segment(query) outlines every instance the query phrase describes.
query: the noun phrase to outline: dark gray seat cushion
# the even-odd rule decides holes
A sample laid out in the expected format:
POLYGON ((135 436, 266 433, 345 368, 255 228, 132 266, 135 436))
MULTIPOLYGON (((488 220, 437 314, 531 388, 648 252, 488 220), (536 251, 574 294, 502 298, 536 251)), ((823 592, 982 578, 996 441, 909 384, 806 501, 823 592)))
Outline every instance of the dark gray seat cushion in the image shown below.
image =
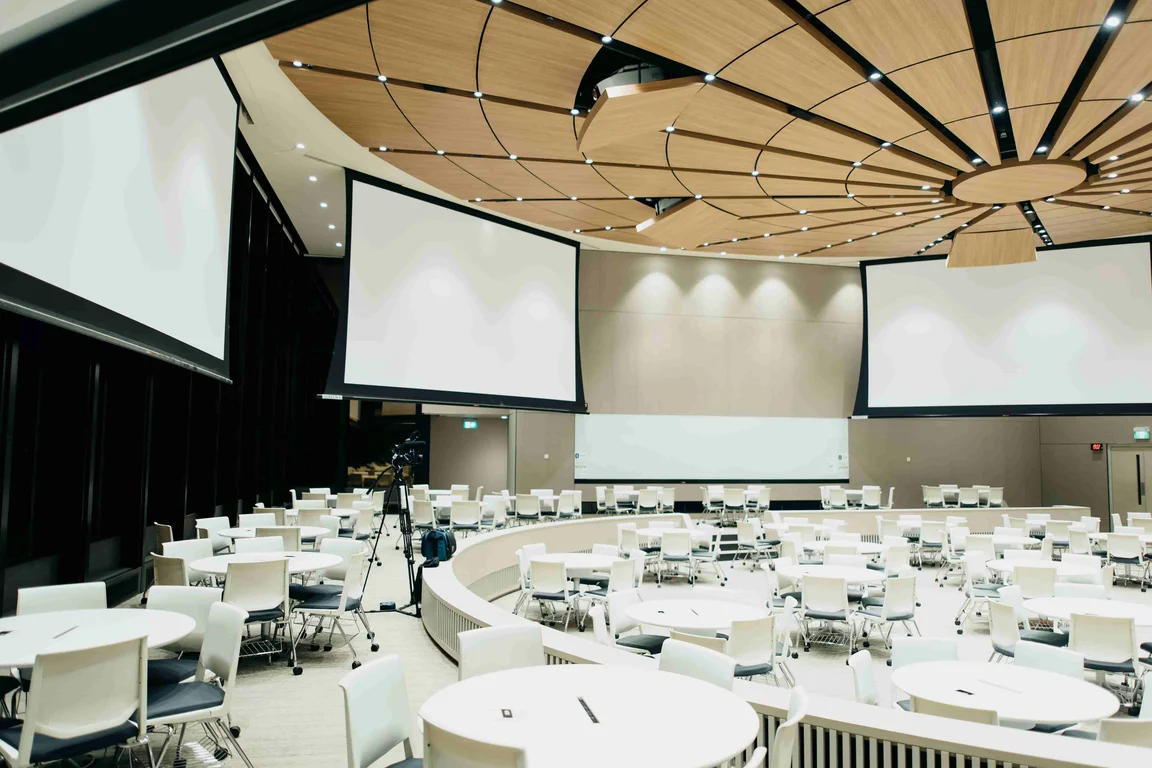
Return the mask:
POLYGON ((196 659, 167 659, 149 660, 147 668, 148 684, 150 686, 175 684, 194 676, 197 670, 198 663, 196 659))
POLYGON ((1020 639, 1025 641, 1036 642, 1055 647, 1067 647, 1070 637, 1069 635, 1055 632, 1038 630, 1020 630, 1020 639))
POLYGON ((214 684, 202 682, 192 682, 148 687, 147 713, 149 720, 155 719, 161 721, 165 718, 220 706, 224 700, 224 691, 214 684))
POLYGON ((262 610, 249 611, 246 623, 260 623, 277 621, 283 618, 283 611, 279 608, 274 608, 262 610))
MULTIPOLYGON (((85 736, 68 739, 58 739, 40 733, 34 736, 31 754, 31 762, 39 763, 63 759, 84 754, 113 745, 123 744, 137 735, 139 729, 130 722, 116 727, 85 736)), ((19 746, 22 725, 0 729, 0 739, 15 748, 19 746)))
MULTIPOLYGON (((861 608, 857 613, 862 615, 880 619, 882 615, 882 606, 873 604, 861 608)), ((901 621, 913 619, 914 615, 911 613, 889 617, 890 621, 901 621)))
POLYGON ((339 594, 342 590, 342 586, 333 584, 318 584, 308 585, 290 584, 289 589, 289 597, 295 600, 305 600, 313 597, 334 594, 339 594))
MULTIPOLYGON (((22 687, 20 679, 8 676, 0 676, 0 697, 5 696, 14 691, 22 687)), ((4 721, 0 720, 0 724, 4 721)))
POLYGON ((1063 732, 1061 735, 1075 738, 1091 740, 1096 740, 1098 735, 1094 732, 1079 730, 1069 730, 1063 732))
POLYGON ((761 664, 743 665, 737 664, 735 668, 735 677, 739 678, 744 677, 750 677, 760 675, 766 675, 772 672, 772 665, 767 663, 761 664))
POLYGON ((1120 674, 1122 673, 1135 674, 1135 665, 1133 660, 1128 660, 1124 662, 1108 662, 1085 659, 1084 665, 1085 669, 1115 673, 1120 674))
POLYGON ((686 555, 667 555, 661 554, 661 559, 665 561, 674 562, 683 562, 687 561, 691 558, 686 555))
POLYGON ((804 609, 803 613, 806 618, 821 620, 832 620, 845 621, 847 617, 844 610, 828 612, 822 611, 815 611, 808 609, 804 609))
POLYGON ((564 593, 554 593, 550 592, 534 591, 532 594, 532 599, 541 600, 553 600, 562 601, 566 599, 564 593))
POLYGON ((911 703, 910 699, 906 699, 897 701, 897 706, 906 711, 911 711, 911 703))
POLYGON ((386 768, 423 768, 423 762, 422 758, 409 758, 396 763, 391 764, 386 768))
POLYGON ((617 639, 617 644, 623 646, 641 649, 653 655, 659 654, 665 641, 669 639, 666 635, 637 634, 624 636, 617 639))
MULTIPOLYGON (((315 595, 303 601, 296 606, 296 610, 310 611, 308 610, 334 611, 338 609, 341 596, 340 592, 329 594, 315 595)), ((360 604, 360 598, 349 598, 345 605, 345 609, 349 611, 355 610, 360 604)))

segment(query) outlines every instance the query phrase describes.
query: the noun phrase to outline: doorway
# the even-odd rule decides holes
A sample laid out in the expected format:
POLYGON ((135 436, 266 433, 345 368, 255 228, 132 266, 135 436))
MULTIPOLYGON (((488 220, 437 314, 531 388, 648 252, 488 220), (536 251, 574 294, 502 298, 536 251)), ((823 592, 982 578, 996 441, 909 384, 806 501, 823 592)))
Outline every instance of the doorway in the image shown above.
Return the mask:
POLYGON ((1152 446, 1142 445, 1109 446, 1109 458, 1110 512, 1119 514, 1126 524, 1128 512, 1152 512, 1152 502, 1149 498, 1149 475, 1152 470, 1152 446))

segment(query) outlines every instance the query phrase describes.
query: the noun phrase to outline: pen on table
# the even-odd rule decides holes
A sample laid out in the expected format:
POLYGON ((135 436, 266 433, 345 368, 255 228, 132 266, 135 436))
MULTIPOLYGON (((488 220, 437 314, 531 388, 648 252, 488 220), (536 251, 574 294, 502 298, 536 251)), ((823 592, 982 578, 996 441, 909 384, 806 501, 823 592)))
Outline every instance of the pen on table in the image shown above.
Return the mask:
POLYGON ((693 614, 698 616, 699 615, 694 609, 690 609, 693 614))
POLYGON ((54 636, 53 639, 57 639, 77 628, 76 625, 71 627, 54 636))

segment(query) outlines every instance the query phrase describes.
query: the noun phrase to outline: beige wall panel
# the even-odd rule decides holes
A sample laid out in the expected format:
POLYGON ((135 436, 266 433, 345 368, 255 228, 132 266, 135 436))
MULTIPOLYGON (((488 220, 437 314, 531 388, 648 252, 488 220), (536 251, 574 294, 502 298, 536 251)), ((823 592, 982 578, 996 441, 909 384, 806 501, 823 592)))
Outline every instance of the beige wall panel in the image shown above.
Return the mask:
POLYGON ((429 464, 429 484, 435 488, 447 488, 453 483, 469 484, 470 496, 474 496, 478 486, 484 486, 485 493, 496 492, 507 485, 508 422, 497 418, 477 418, 478 428, 474 430, 463 430, 463 417, 433 416, 431 420, 429 464))
POLYGON ((1108 510, 1108 475, 1106 453, 1093 454, 1089 445, 1094 442, 1132 444, 1132 427, 1147 425, 1152 419, 1152 415, 1134 416, 1057 416, 1041 418, 1040 438, 1043 476, 1043 504, 1082 504, 1091 508, 1095 517, 1107 518, 1108 510))
POLYGON ((516 415, 515 464, 516 493, 527 493, 533 488, 550 488, 555 490, 572 489, 574 482, 574 448, 575 420, 572 414, 518 411, 516 415), (544 459, 546 453, 550 458, 544 459))

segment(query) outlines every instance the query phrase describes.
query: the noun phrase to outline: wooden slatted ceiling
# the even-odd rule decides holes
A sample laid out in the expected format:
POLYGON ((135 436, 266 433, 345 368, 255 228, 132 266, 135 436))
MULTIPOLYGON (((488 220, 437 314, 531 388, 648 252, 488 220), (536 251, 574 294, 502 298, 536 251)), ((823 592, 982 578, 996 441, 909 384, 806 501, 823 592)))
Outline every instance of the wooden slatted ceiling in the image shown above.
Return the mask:
MULTIPOLYGON (((1014 205, 1006 205, 980 222, 969 227, 966 231, 973 232, 986 232, 1019 229, 1025 229, 1032 230, 1031 226, 1018 207, 1014 205)), ((1041 214, 1041 219, 1045 218, 1041 214)))
POLYGON ((1152 218, 1110 213, 1102 211, 1064 206, 1056 203, 1037 202, 1034 206, 1052 239, 1058 243, 1070 243, 1084 240, 1144 234, 1152 230, 1152 218))
POLYGON ((596 200, 588 201, 587 205, 613 214, 633 224, 646 220, 654 214, 654 210, 648 206, 636 201, 623 199, 625 200, 596 200))
POLYGON ((583 222, 553 213, 540 208, 529 202, 486 202, 480 203, 480 206, 504 215, 518 219, 570 232, 583 227, 583 222))
POLYGON ((966 232, 957 236, 948 258, 947 268, 964 268, 994 266, 1032 262, 1036 261, 1036 248, 1034 234, 1024 230, 1011 230, 996 232, 966 232))
POLYGON ((698 169, 711 169, 750 172, 756 167, 757 160, 760 154, 758 150, 745 147, 735 146, 692 138, 675 132, 667 137, 667 161, 673 168, 698 169))
POLYGON ((792 121, 771 138, 768 144, 775 147, 853 161, 859 160, 877 149, 874 144, 850 137, 808 121, 796 119, 792 121))
POLYGON ((1116 98, 1125 99, 1144 88, 1152 79, 1152 21, 1140 22, 1128 22, 1122 26, 1085 92, 1085 99, 1107 99, 1116 98))
POLYGON ((863 81, 860 75, 842 62, 822 45, 800 28, 792 27, 763 42, 720 71, 720 75, 727 80, 793 105, 808 108, 863 81))
POLYGON ((607 88, 600 96, 581 128, 578 140, 580 150, 586 154, 638 135, 658 133, 674 123, 679 113, 704 85, 703 78, 694 76, 668 80, 622 85, 607 88))
POLYGON ((1129 14, 1130 21, 1143 21, 1152 20, 1152 0, 1137 0, 1129 14))
POLYGON ((1061 29, 1090 26, 1099 28, 1112 4, 1112 0, 1044 0, 1040 2, 1013 0, 987 0, 995 37, 997 41, 1061 29))
POLYGON ((932 134, 924 130, 893 142, 899 146, 938 161, 957 168, 962 171, 969 171, 973 169, 971 165, 961 160, 932 134))
POLYGON ((485 28, 479 54, 478 71, 479 91, 537 103, 567 108, 572 106, 581 80, 589 64, 600 48, 600 44, 560 29, 536 22, 500 8, 494 8, 485 28))
POLYGON ((692 194, 731 196, 755 196, 764 193, 757 184, 758 179, 750 175, 723 175, 686 171, 676 171, 676 175, 692 194))
POLYGON ((819 19, 881 71, 886 73, 916 63, 972 47, 963 0, 848 0, 820 14, 819 19))
POLYGON ((495 155, 504 155, 505 151, 489 128, 478 100, 426 90, 401 87, 387 87, 396 104, 407 118, 434 148, 460 153, 495 155))
POLYGON ((815 113, 873 136, 890 141, 915 133, 922 128, 921 124, 893 102, 870 82, 865 82, 830 98, 812 109, 815 113))
POLYGON ((653 244, 651 240, 629 229, 618 230, 614 230, 605 232, 600 230, 589 232, 589 236, 621 242, 626 242, 649 246, 653 244))
MULTIPOLYGON (((850 171, 857 170, 844 161, 830 160, 817 160, 799 157, 789 154, 766 152, 760 155, 755 167, 762 174, 797 176, 805 176, 813 178, 842 181, 847 178, 850 171)), ((895 177, 887 174, 883 180, 891 182, 895 177)))
POLYGON ((733 215, 714 207, 704 201, 693 200, 682 203, 656 217, 654 222, 640 233, 657 244, 692 247, 698 245, 698 232, 719 230, 737 219, 733 215))
POLYGON ((501 104, 488 100, 482 100, 481 105, 491 129, 509 153, 525 157, 568 159, 582 159, 582 155, 578 152, 572 116, 545 112, 524 107, 501 104))
POLYGON ((564 164, 521 161, 524 167, 551 186, 561 191, 564 195, 582 197, 622 197, 621 192, 614 187, 602 177, 590 166, 579 164, 564 164))
POLYGON ((885 254, 892 255, 913 255, 930 241, 947 234, 964 222, 977 215, 978 210, 971 210, 957 213, 951 216, 896 230, 882 231, 875 237, 869 236, 850 243, 834 244, 832 249, 823 249, 818 253, 810 254, 814 256, 880 256, 885 254))
POLYGON ((1074 108, 1063 131, 1058 137, 1050 149, 1049 156, 1054 157, 1061 155, 1119 107, 1125 104, 1124 100, 1106 100, 1102 101, 1081 101, 1074 108))
POLYGON ((666 134, 661 131, 638 136, 590 151, 585 154, 598 162, 616 162, 632 165, 667 166, 666 142, 666 134))
POLYGON ((1009 108, 1015 108, 1047 103, 1059 104, 1098 30, 1094 26, 1048 33, 1009 40, 997 44, 997 52, 1009 108))
POLYGON ((981 78, 974 52, 967 50, 909 66, 890 74, 889 78, 937 119, 943 123, 987 112, 987 106, 981 78))
POLYGON ((990 165, 1000 165, 1000 155, 991 116, 986 113, 947 124, 948 129, 970 147, 990 165))
POLYGON ((300 91, 322 113, 353 140, 364 146, 385 146, 404 149, 427 150, 432 149, 412 127, 392 101, 384 85, 374 81, 349 78, 317 72, 302 68, 290 68, 283 70, 300 91))
POLYGON ((534 206, 583 222, 585 228, 610 226, 615 227, 630 227, 635 225, 637 221, 603 210, 582 202, 562 200, 564 201, 533 201, 534 206))
POLYGON ((753 180, 759 183, 759 190, 761 194, 798 196, 825 195, 841 197, 848 193, 844 182, 836 182, 813 180, 776 179, 760 176, 753 180))
POLYGON ((806 210, 814 212, 835 211, 842 211, 846 209, 856 212, 867 210, 854 199, 846 199, 841 197, 833 198, 809 197, 790 197, 777 200, 778 204, 790 210, 806 210))
POLYGON ((644 0, 582 0, 576 3, 569 0, 517 0, 518 4, 591 30, 601 34, 613 34, 617 28, 644 0))
POLYGON ((509 195, 527 198, 559 198, 560 193, 534 176, 517 162, 506 159, 464 157, 451 158, 457 165, 509 195))
POLYGON ((491 9, 471 0, 378 0, 369 5, 368 11, 375 54, 381 73, 389 77, 469 91, 476 90, 476 58, 483 29, 491 9))
POLYGON ((387 162, 403 171, 444 191, 463 199, 479 198, 503 198, 511 196, 473 176, 446 157, 434 155, 418 155, 396 153, 386 155, 387 162))
POLYGON ((1136 137, 1129 141, 1115 147, 1111 148, 1109 155, 1104 155, 1105 158, 1115 156, 1119 158, 1119 162, 1127 162, 1139 158, 1152 156, 1148 153, 1152 145, 1152 136, 1148 135, 1144 135, 1136 137))
POLYGON ((763 105, 746 96, 722 81, 716 81, 699 90, 676 119, 675 124, 676 128, 762 144, 767 142, 773 135, 792 120, 791 115, 763 105))
POLYGON ((264 40, 273 58, 288 62, 297 60, 308 64, 371 74, 378 74, 370 40, 367 16, 363 7, 357 7, 264 40))
POLYGON ((796 210, 797 206, 793 206, 794 201, 790 199, 778 200, 766 197, 758 198, 728 199, 718 199, 711 201, 714 206, 738 216, 747 217, 788 214, 796 210))
POLYGON ((955 177, 955 172, 949 174, 928 165, 908 158, 889 149, 881 148, 866 156, 863 162, 868 165, 889 168, 902 171, 923 174, 926 178, 942 180, 955 177))
POLYGON ((1074 156, 1078 159, 1103 153, 1102 151, 1114 143, 1123 139, 1132 133, 1152 125, 1152 107, 1145 102, 1141 102, 1140 105, 1130 111, 1115 124, 1104 132, 1094 141, 1074 156))
POLYGON ((689 195, 689 192, 670 170, 658 170, 635 168, 604 166, 598 169, 603 178, 626 195, 661 197, 681 197, 689 195))
POLYGON ((749 49, 790 26, 788 17, 763 0, 729 0, 723 3, 694 0, 648 0, 615 32, 615 37, 638 47, 681 62, 705 72, 716 72, 749 49))
POLYGON ((1021 160, 1026 160, 1032 157, 1056 109, 1056 104, 1050 104, 1010 109, 1010 118, 1016 143, 1017 157, 1021 160))

